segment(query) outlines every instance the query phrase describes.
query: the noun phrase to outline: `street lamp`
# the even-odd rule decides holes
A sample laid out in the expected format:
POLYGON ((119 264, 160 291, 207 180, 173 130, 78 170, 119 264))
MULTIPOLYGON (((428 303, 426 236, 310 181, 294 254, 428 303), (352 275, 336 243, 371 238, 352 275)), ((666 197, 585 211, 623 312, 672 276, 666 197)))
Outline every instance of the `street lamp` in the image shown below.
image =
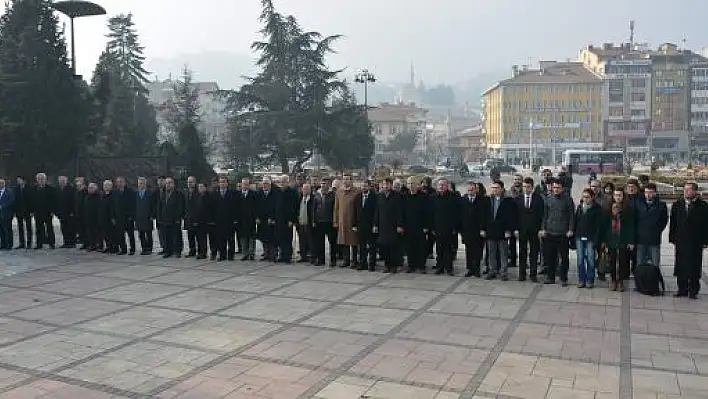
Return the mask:
POLYGON ((75 18, 91 16, 104 15, 106 14, 106 10, 99 5, 89 1, 77 0, 66 0, 56 2, 51 5, 54 9, 66 15, 70 20, 71 52, 71 63, 73 76, 76 76, 76 62, 75 45, 74 22, 75 18))
POLYGON ((355 75, 355 82, 359 83, 364 85, 364 100, 367 119, 368 121, 368 84, 376 82, 376 79, 374 75, 366 69, 365 69, 355 75))

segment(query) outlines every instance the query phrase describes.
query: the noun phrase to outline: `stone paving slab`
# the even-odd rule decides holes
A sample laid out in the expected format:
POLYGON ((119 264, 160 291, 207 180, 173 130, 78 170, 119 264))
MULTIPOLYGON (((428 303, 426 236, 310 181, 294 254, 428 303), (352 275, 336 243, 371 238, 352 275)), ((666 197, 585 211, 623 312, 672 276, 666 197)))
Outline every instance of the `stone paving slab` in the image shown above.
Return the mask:
MULTIPOLYGON (((113 398, 406 399, 539 398, 543 399, 708 398, 708 293, 696 300, 612 292, 602 282, 593 289, 463 278, 464 250, 461 245, 456 277, 400 273, 394 275, 299 264, 287 265, 264 262, 213 262, 180 258, 164 260, 156 256, 110 256, 73 250, 11 251, 0 259, 0 398, 113 398)), ((676 287, 671 273, 672 249, 662 247, 669 290, 676 287)), ((576 280, 573 254, 570 281, 576 280)))

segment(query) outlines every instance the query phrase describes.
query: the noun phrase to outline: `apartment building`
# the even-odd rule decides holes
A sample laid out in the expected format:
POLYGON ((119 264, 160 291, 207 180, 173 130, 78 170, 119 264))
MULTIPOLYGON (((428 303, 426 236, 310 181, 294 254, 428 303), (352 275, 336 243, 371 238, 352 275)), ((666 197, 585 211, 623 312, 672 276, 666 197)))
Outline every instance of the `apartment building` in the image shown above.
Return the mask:
POLYGON ((691 62, 691 102, 690 125, 692 137, 691 147, 694 153, 694 156, 699 154, 701 158, 708 152, 708 59, 701 57, 695 57, 691 62))
POLYGON ((512 67, 512 78, 499 82, 483 93, 483 131, 488 155, 502 158, 515 162, 533 157, 546 164, 560 164, 563 151, 567 149, 601 149, 603 145, 602 135, 603 111, 602 104, 603 81, 579 62, 541 61, 538 69, 512 67))
POLYGON ((372 125, 372 131, 375 141, 375 155, 381 155, 386 152, 386 148, 392 139, 399 134, 417 134, 419 138, 418 142, 419 146, 422 138, 427 136, 425 132, 427 121, 426 117, 427 111, 418 107, 414 104, 381 104, 375 107, 371 107, 368 112, 369 121, 372 125))

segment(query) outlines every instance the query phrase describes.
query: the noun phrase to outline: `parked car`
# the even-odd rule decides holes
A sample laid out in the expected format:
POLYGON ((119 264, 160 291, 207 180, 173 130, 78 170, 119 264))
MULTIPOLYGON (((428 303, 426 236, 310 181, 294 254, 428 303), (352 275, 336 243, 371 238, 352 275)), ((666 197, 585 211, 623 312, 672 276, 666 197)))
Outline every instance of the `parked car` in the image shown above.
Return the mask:
POLYGON ((432 172, 431 169, 428 168, 422 165, 413 165, 408 168, 409 173, 420 174, 428 174, 432 172))

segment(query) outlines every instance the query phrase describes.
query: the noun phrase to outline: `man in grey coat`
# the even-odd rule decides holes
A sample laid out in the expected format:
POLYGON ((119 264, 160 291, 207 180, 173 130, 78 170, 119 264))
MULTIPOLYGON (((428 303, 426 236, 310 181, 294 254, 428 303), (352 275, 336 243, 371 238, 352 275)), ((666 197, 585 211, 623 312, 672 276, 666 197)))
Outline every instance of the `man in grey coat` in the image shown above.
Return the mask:
POLYGON ((544 240, 546 267, 546 277, 545 284, 555 284, 558 261, 560 256, 560 268, 558 272, 562 286, 567 287, 569 263, 569 239, 573 236, 575 207, 571 196, 565 193, 564 183, 562 179, 555 179, 552 184, 552 192, 546 199, 542 227, 538 237, 544 240))

